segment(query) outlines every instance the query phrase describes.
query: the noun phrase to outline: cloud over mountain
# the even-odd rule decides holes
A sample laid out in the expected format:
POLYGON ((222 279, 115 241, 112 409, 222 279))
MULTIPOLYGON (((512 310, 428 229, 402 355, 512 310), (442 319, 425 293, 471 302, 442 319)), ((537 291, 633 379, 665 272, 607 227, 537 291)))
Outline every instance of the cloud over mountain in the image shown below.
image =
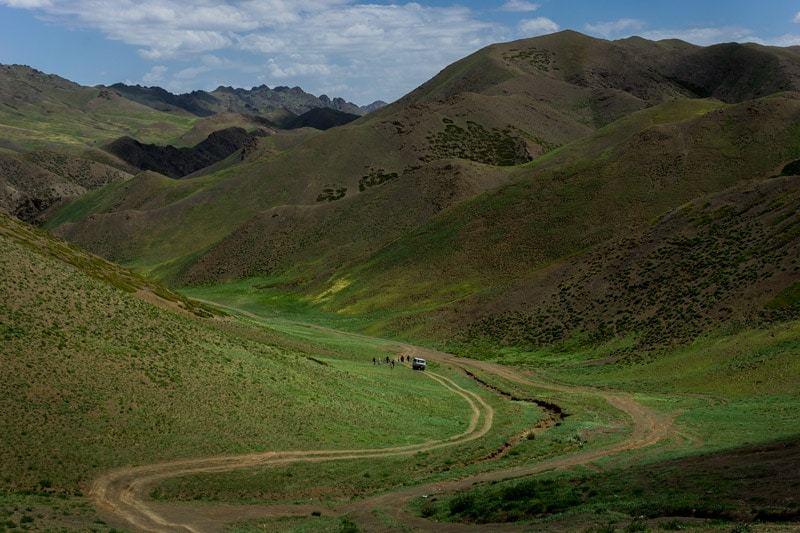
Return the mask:
MULTIPOLYGON (((160 65, 167 61, 197 61, 210 54, 243 53, 252 69, 263 71, 262 83, 290 78, 309 87, 306 78, 325 79, 325 86, 313 87, 323 93, 333 87, 348 87, 356 99, 371 100, 374 95, 398 96, 415 83, 434 74, 442 66, 475 49, 506 36, 506 28, 480 19, 467 7, 434 7, 413 3, 390 5, 356 3, 350 0, 302 0, 287 2, 280 0, 236 0, 222 4, 205 0, 178 1, 174 0, 58 0, 46 1, 0 0, 0 4, 32 10, 56 22, 100 31, 109 38, 137 47, 141 56, 160 65), (408 80, 400 90, 397 80, 408 80)), ((186 65, 182 68, 170 68, 170 72, 183 72, 183 77, 165 80, 166 69, 155 68, 141 78, 145 82, 161 79, 172 89, 189 89, 194 72, 197 76, 210 69, 186 65)), ((508 3, 519 9, 534 5, 518 1, 508 3)))

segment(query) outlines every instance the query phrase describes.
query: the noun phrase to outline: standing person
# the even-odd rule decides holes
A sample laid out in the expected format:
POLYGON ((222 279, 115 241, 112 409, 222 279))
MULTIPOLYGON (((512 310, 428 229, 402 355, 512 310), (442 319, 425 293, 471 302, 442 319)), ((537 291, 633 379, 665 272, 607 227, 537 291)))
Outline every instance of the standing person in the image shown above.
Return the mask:
POLYGON ((376 365, 377 363, 376 359, 374 356, 372 359, 373 365, 376 365))
POLYGON ((391 362, 391 367, 393 370, 395 366, 395 362, 393 359, 391 362))

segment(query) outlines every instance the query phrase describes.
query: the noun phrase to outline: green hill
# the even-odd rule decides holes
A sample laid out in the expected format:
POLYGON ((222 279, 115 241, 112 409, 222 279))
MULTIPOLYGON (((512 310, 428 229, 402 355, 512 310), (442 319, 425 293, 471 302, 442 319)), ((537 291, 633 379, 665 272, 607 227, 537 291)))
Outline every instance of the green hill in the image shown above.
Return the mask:
MULTIPOLYGON (((0 151, 0 209, 23 220, 35 220, 45 211, 67 201, 76 199, 90 191, 109 184, 122 182, 131 177, 129 173, 116 167, 90 159, 91 155, 79 157, 62 152, 39 150, 22 154, 0 151)), ((127 165, 121 164, 122 167, 127 169, 127 165)))
MULTIPOLYGON (((730 520, 796 521, 798 383, 800 342, 800 49, 738 44, 699 47, 678 41, 598 40, 570 31, 485 48, 453 64, 398 102, 325 132, 307 127, 251 139, 179 180, 152 171, 140 172, 96 147, 97 131, 70 137, 81 150, 30 153, 10 144, 0 151, 2 207, 44 224, 73 245, 0 213, 0 363, 2 431, 0 503, 61 496, 72 503, 100 471, 164 460, 269 450, 348 449, 425 443, 485 426, 485 436, 450 450, 411 450, 407 457, 358 456, 360 461, 261 465, 244 461, 242 471, 222 472, 218 457, 197 472, 185 464, 170 475, 138 478, 156 500, 140 507, 242 518, 240 503, 267 505, 320 501, 321 507, 291 507, 297 527, 331 524, 347 511, 370 530, 402 528, 416 520, 528 522, 552 530, 611 530, 623 519, 629 529, 733 526, 730 520), (364 335, 414 340, 484 361, 470 361, 430 352, 431 368, 477 391, 471 422, 467 405, 417 372, 374 364, 400 346, 364 335), (54 200, 28 216, 18 183, 54 200), (780 477, 765 487, 762 472, 780 477)), ((174 117, 158 144, 193 145, 225 126, 249 133, 264 122, 241 109, 250 97, 267 107, 273 90, 218 89, 234 112, 187 119, 186 109, 199 97, 129 87, 137 102, 15 68, 5 78, 48 87, 29 109, 59 109, 57 122, 83 109, 125 110, 119 128, 153 132, 132 110, 174 117), (117 103, 74 104, 75 95, 117 103)), ((258 517, 261 529, 286 529, 289 520, 258 517)))
POLYGON ((375 369, 367 360, 392 348, 387 344, 362 344, 343 355, 336 348, 292 339, 267 329, 232 320, 123 269, 77 249, 13 219, 0 214, 0 330, 3 428, 0 450, 4 467, 0 483, 0 494, 10 491, 50 495, 78 495, 93 476, 112 467, 172 458, 275 449, 308 447, 343 448, 363 441, 374 447, 416 442, 458 433, 466 422, 466 405, 432 380, 415 380, 411 372, 392 374, 386 369, 375 369), (413 407, 421 401, 433 417, 441 417, 436 424, 421 424, 413 407), (335 353, 338 361, 324 362, 335 353))
POLYGON ((178 136, 191 127, 197 118, 184 112, 178 113, 161 112, 122 97, 116 92, 98 88, 84 87, 54 75, 46 74, 26 66, 14 65, 0 65, 0 126, 4 147, 18 150, 59 147, 80 149, 86 145, 97 145, 127 134, 148 142, 163 142, 178 136))
MULTIPOLYGON (((704 334, 726 331, 727 327, 760 327, 776 321, 800 318, 800 179, 794 176, 752 181, 683 205, 643 230, 628 237, 615 239, 536 273, 508 290, 471 304, 471 311, 480 316, 463 331, 466 344, 476 346, 490 344, 534 351, 547 347, 577 349, 621 338, 628 339, 624 344, 608 348, 614 358, 639 358, 648 351, 687 343, 704 334)), ((464 323, 463 307, 457 318, 464 323)))
MULTIPOLYGON (((290 223, 281 227, 298 242, 311 241, 333 247, 350 243, 337 237, 320 238, 319 227, 332 228, 332 217, 363 220, 354 226, 383 228, 344 260, 360 263, 368 276, 382 259, 367 257, 395 240, 421 228, 451 206, 510 181, 537 180, 542 165, 568 164, 557 154, 570 153, 568 147, 545 159, 540 156, 591 138, 599 128, 620 120, 617 129, 623 130, 630 114, 652 106, 666 105, 653 122, 681 122, 682 113, 702 113, 726 102, 733 104, 780 90, 796 89, 800 57, 795 51, 751 45, 730 45, 702 48, 675 41, 650 42, 638 38, 612 42, 589 38, 571 31, 539 38, 490 46, 452 65, 401 100, 333 132, 319 134, 281 153, 268 152, 204 177, 192 194, 172 203, 154 205, 145 217, 119 209, 106 210, 91 220, 73 217, 56 231, 112 259, 138 265, 176 283, 219 280, 235 275, 280 272, 281 266, 267 268, 258 263, 287 255, 264 244, 259 250, 238 249, 235 243, 247 240, 239 232, 252 231, 279 210, 295 206, 290 223), (207 254, 222 246, 238 255, 237 265, 216 266, 207 254), (672 100, 700 98, 697 109, 686 109, 672 100), (409 205, 399 215, 389 202, 401 197, 409 205), (542 159, 530 167, 512 168, 533 159, 542 159), (440 170, 450 163, 458 172, 440 170), (113 227, 114 240, 103 237, 113 227), (707 78, 696 79, 697 72, 707 72, 707 78)), ((343 262, 318 261, 314 249, 304 248, 318 265, 314 278, 328 277, 343 268, 343 262)), ((667 196, 646 215, 651 217, 692 198, 691 192, 675 198, 667 196)), ((631 155, 626 168, 609 168, 606 174, 636 172, 640 158, 631 155)), ((757 173, 768 170, 768 163, 748 162, 757 173)), ((732 108, 718 113, 745 113, 744 108, 732 108)), ((712 114, 708 121, 736 120, 712 114)), ((620 136, 606 136, 605 144, 618 142, 620 136)), ((727 181, 713 170, 709 180, 727 181)), ((631 145, 616 147, 619 153, 632 149, 631 145)), ((730 135, 738 135, 737 125, 732 123, 730 135)), ((648 144, 658 151, 658 142, 653 139, 648 144)), ((647 140, 631 139, 647 148, 647 140)), ((476 248, 485 248, 480 240, 473 240, 476 248)), ((713 149, 709 131, 707 149, 713 149)))
POLYGON ((396 103, 352 123, 275 150, 262 148, 176 187, 142 176, 124 187, 109 187, 62 209, 48 224, 58 233, 109 258, 133 266, 177 285, 206 285, 252 278, 247 287, 261 286, 265 296, 279 294, 321 310, 351 316, 371 316, 374 331, 418 334, 441 339, 454 335, 473 337, 492 313, 537 313, 515 297, 556 268, 617 239, 636 238, 660 217, 693 200, 767 178, 800 156, 797 133, 800 57, 795 50, 733 44, 701 48, 677 41, 597 40, 570 31, 544 37, 490 46, 456 63, 396 103))

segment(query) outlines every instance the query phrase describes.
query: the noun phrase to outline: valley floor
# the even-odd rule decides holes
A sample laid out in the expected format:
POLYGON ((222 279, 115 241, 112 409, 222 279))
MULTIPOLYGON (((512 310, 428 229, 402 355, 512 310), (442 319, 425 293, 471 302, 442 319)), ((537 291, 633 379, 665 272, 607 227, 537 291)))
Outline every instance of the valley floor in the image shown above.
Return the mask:
MULTIPOLYGON (((705 395, 656 392, 617 381, 618 388, 598 388, 580 383, 579 373, 534 372, 491 362, 469 359, 402 343, 392 343, 396 354, 427 357, 435 370, 424 374, 470 407, 469 425, 457 435, 410 445, 374 448, 285 451, 189 459, 113 471, 94 480, 90 496, 106 520, 121 527, 159 531, 425 531, 508 530, 643 531, 649 528, 738 531, 790 531, 796 529, 798 475, 784 475, 773 488, 781 503, 767 502, 754 487, 764 465, 743 451, 719 453, 752 442, 784 439, 763 449, 773 463, 796 461, 796 398, 778 395, 760 400, 705 395), (535 401, 542 411, 537 422, 525 428, 504 406, 535 401), (727 470, 740 458, 750 467, 725 478, 725 488, 718 486, 720 473, 707 465, 727 461, 727 470), (501 437, 500 447, 488 454, 469 444, 501 437), (664 482, 659 487, 638 482, 650 472, 664 482), (770 412, 761 421, 749 419, 765 407, 770 412), (574 489, 581 484, 588 486, 589 496, 574 489), (686 479, 692 480, 689 490, 678 490, 686 479)), ((360 352, 366 346, 385 346, 386 341, 289 320, 266 319, 228 308, 238 319, 310 342, 360 352)), ((325 358, 326 364, 339 365, 337 358, 325 358)), ((360 357, 368 363, 369 348, 360 357)), ((396 372, 411 372, 407 367, 398 367, 396 372)))
POLYGON ((798 445, 800 323, 789 321, 755 329, 730 329, 641 360, 607 362, 608 346, 535 352, 487 347, 472 359, 342 329, 369 331, 369 326, 301 307, 279 315, 276 306, 240 305, 228 299, 214 305, 192 301, 14 220, 0 217, 0 382, 0 462, 0 530, 306 531, 511 530, 595 531, 663 529, 705 529, 727 531, 796 530, 800 521, 798 445), (377 361, 422 354, 431 363, 425 373, 377 361))

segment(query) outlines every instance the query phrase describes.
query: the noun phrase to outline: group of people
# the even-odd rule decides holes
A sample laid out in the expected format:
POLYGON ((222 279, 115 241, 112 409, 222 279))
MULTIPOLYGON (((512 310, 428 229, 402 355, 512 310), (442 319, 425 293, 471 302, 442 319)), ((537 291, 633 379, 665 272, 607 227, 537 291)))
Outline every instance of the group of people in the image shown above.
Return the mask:
MULTIPOLYGON (((384 364, 390 365, 393 370, 396 363, 395 359, 386 356, 384 361, 382 361, 373 357, 373 365, 384 364)), ((402 354, 399 358, 400 363, 408 362, 412 361, 411 360, 410 356, 404 356, 402 354)))

